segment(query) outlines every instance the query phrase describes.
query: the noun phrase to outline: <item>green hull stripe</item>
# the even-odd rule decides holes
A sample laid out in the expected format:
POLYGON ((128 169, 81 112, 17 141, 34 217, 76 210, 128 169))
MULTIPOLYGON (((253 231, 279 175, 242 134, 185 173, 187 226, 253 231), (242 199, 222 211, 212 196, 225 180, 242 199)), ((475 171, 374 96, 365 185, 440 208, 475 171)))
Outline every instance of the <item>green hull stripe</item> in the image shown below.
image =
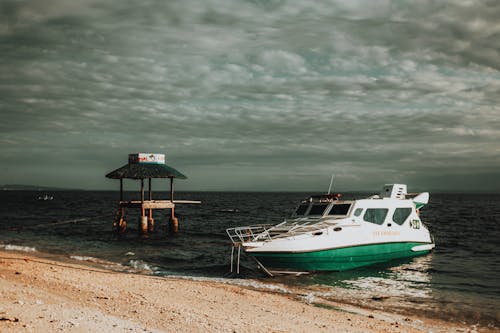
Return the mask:
POLYGON ((294 253, 286 252, 275 252, 249 253, 262 263, 266 268, 271 269, 299 270, 312 271, 341 271, 374 264, 400 258, 413 257, 429 253, 430 250, 412 252, 411 248, 428 243, 408 242, 402 243, 395 243, 373 244, 360 246, 340 248, 311 252, 294 253))
POLYGON ((426 205, 423 203, 415 202, 416 209, 420 209, 426 205))

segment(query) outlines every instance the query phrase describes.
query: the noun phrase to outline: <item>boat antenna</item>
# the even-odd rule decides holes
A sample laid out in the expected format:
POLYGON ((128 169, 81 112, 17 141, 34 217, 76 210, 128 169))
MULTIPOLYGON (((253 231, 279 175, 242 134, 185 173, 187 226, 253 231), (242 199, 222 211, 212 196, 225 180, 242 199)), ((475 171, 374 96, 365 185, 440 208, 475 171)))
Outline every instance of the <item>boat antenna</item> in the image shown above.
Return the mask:
POLYGON ((335 178, 335 174, 332 173, 332 174, 329 187, 327 195, 328 193, 328 196, 331 192, 332 186, 334 182, 335 178))

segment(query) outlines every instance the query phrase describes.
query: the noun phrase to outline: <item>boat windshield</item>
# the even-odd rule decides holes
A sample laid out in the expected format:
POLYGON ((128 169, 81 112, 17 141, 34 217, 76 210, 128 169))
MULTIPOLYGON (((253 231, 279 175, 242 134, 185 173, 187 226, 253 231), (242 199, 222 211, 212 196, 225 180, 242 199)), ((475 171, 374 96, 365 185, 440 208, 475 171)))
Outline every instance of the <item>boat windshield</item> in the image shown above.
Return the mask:
POLYGON ((312 206, 310 210, 308 215, 310 216, 313 215, 323 215, 323 214, 325 210, 329 205, 329 203, 320 204, 316 204, 312 206))
POLYGON ((351 206, 351 204, 349 203, 343 203, 341 204, 334 204, 330 210, 328 214, 329 215, 339 216, 343 216, 347 215, 351 206))

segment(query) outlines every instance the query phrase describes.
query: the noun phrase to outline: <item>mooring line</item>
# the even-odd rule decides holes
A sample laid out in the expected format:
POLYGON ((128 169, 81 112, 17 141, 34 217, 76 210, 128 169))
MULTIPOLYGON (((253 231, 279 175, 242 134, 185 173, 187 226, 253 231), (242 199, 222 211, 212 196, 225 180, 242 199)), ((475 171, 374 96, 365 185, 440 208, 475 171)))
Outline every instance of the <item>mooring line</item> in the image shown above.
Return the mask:
POLYGON ((76 218, 67 220, 50 222, 48 223, 41 223, 33 225, 21 226, 17 227, 9 228, 6 230, 12 231, 16 231, 24 229, 35 229, 43 227, 48 227, 58 225, 70 224, 74 224, 85 221, 88 221, 100 218, 107 217, 111 217, 115 214, 105 214, 107 215, 102 215, 84 218, 76 218))

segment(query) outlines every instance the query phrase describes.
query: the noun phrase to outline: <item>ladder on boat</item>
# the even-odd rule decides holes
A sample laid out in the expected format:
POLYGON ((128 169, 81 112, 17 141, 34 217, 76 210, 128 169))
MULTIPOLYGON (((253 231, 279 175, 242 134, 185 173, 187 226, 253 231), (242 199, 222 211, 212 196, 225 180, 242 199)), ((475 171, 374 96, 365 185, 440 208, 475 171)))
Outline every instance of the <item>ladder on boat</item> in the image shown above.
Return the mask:
MULTIPOLYGON (((236 273, 236 275, 239 275, 240 273, 241 251, 242 243, 233 243, 231 248, 230 267, 230 273, 236 273), (235 249, 237 250, 236 261, 236 265, 234 265, 235 256, 235 249)), ((250 256, 257 264, 258 268, 262 269, 268 276, 272 277, 274 276, 273 272, 269 271, 265 266, 261 264, 259 260, 252 256, 250 256)))
POLYGON ((237 248, 237 254, 236 261, 237 259, 236 266, 236 274, 239 275, 240 271, 240 267, 241 247, 241 243, 237 244, 233 243, 231 248, 230 265, 230 273, 234 273, 234 256, 235 248, 237 248))
MULTIPOLYGON (((243 246, 243 243, 250 242, 258 240, 272 239, 268 232, 269 228, 271 228, 271 225, 254 225, 252 226, 230 228, 226 229, 226 232, 229 237, 231 241, 230 269, 230 273, 234 273, 236 269, 236 274, 239 275, 240 273, 241 251, 241 247, 243 246), (235 250, 237 253, 235 258, 235 250), (236 266, 235 264, 235 260, 236 258, 236 266)), ((257 263, 266 273, 270 274, 264 266, 256 259, 252 257, 257 263)))

